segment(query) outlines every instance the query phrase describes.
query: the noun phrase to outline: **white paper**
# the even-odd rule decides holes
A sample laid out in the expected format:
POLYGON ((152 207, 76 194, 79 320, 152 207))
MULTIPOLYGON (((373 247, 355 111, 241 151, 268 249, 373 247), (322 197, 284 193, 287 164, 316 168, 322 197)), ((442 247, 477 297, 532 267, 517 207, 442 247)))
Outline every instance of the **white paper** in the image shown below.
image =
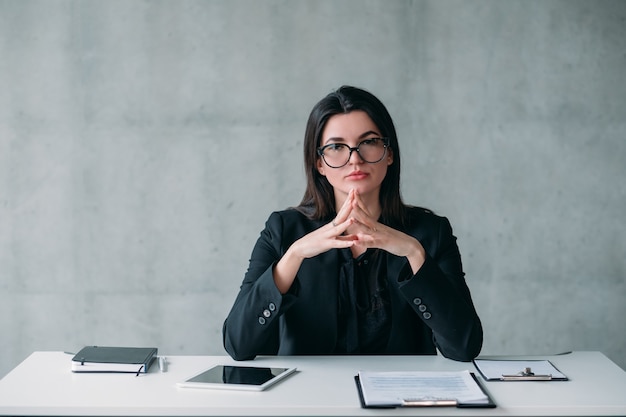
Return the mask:
POLYGON ((390 405, 399 406, 409 401, 440 400, 455 400, 460 403, 486 403, 488 399, 470 373, 466 370, 455 372, 405 371, 391 372, 376 372, 362 371, 358 373, 365 403, 369 406, 379 406, 390 405))
POLYGON ((551 375, 553 379, 567 379, 567 377, 555 368, 549 360, 501 360, 477 359, 473 361, 477 368, 484 376, 487 380, 497 380, 501 379, 503 375, 515 375, 528 368, 536 375, 551 375))

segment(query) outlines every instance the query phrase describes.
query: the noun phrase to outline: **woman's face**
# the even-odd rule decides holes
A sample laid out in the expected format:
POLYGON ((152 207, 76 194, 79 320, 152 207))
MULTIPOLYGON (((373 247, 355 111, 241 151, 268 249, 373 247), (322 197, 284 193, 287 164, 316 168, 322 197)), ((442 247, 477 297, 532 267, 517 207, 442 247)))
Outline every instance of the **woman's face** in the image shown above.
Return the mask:
MULTIPOLYGON (((318 158, 317 167, 319 173, 325 176, 334 189, 336 199, 346 196, 351 189, 356 189, 362 197, 378 197, 382 182, 387 172, 387 167, 394 161, 390 148, 387 148, 385 155, 380 161, 373 163, 365 162, 356 151, 352 152, 347 164, 338 168, 333 168, 327 165, 322 158, 318 158)), ((329 118, 322 134, 320 147, 330 144, 345 144, 352 148, 359 146, 360 144, 373 138, 382 138, 381 132, 365 111, 356 110, 346 114, 338 114, 329 118)))

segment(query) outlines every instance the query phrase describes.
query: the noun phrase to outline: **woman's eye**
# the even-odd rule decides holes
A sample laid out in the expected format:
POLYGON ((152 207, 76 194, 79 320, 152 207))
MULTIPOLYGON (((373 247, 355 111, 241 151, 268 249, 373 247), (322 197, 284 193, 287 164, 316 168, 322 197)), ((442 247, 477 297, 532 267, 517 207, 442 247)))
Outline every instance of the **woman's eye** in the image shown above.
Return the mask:
POLYGON ((377 145, 379 139, 377 138, 371 138, 369 139, 364 140, 359 144, 362 145, 369 146, 373 146, 377 145))

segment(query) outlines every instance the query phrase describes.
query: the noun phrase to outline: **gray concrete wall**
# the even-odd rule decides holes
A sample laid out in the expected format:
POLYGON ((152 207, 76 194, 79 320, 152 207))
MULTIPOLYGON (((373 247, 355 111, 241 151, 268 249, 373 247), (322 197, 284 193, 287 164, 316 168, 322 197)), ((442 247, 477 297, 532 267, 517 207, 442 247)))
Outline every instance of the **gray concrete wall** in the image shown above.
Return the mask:
POLYGON ((402 147, 404 199, 449 217, 458 236, 468 282, 485 327, 484 354, 549 354, 571 350, 599 350, 626 368, 626 174, 626 1, 240 1, 1 1, 0 11, 0 376, 36 350, 76 350, 84 345, 156 345, 165 354, 223 354, 220 329, 245 272, 250 251, 270 211, 299 203, 304 187, 301 146, 305 122, 312 105, 333 88, 349 83, 369 89, 387 104, 396 121, 402 147))

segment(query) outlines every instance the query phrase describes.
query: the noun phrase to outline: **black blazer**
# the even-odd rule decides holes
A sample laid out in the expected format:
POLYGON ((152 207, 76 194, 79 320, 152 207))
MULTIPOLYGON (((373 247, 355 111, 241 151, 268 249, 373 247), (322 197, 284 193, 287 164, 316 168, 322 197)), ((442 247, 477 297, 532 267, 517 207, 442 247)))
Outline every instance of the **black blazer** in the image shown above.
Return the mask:
MULTIPOLYGON (((294 208, 271 214, 253 250, 248 269, 235 302, 223 326, 223 341, 226 351, 236 360, 252 359, 257 355, 333 354, 337 340, 338 300, 338 283, 341 257, 339 251, 335 249, 303 261, 293 285, 287 294, 281 295, 274 283, 272 271, 274 266, 294 241, 325 224, 319 221, 311 221, 294 208)), ((402 230, 420 241, 427 254, 426 262, 414 276, 407 259, 387 253, 387 269, 392 308, 390 336, 385 350, 380 354, 436 354, 436 347, 446 357, 462 361, 473 360, 481 351, 483 336, 482 327, 465 281, 459 251, 449 221, 424 209, 411 208, 408 223, 402 230)))

